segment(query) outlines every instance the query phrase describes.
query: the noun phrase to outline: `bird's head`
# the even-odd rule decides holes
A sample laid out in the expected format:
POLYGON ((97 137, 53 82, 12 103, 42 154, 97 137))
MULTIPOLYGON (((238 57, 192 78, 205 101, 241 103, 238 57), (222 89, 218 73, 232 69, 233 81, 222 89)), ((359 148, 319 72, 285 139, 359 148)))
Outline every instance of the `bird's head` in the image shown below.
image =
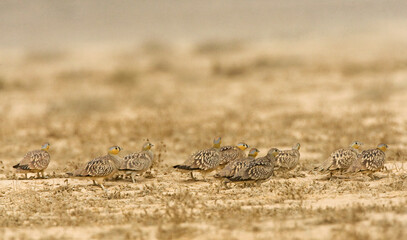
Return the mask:
POLYGON ((47 141, 47 143, 45 143, 41 146, 41 150, 48 151, 50 147, 50 145, 47 141))
POLYGON ((241 150, 243 151, 247 149, 248 147, 249 149, 249 145, 243 142, 241 142, 237 144, 237 147, 241 150))
POLYGON ((363 145, 363 143, 358 141, 355 141, 351 143, 350 146, 351 148, 358 149, 363 145))
POLYGON ((251 148, 248 154, 249 157, 255 157, 253 158, 257 157, 257 156, 260 151, 256 148, 251 148))
POLYGON ((376 147, 379 149, 384 152, 387 150, 388 146, 389 145, 383 143, 381 144, 380 144, 376 147))
POLYGON ((267 155, 269 156, 273 156, 276 157, 280 152, 280 150, 276 148, 272 148, 268 151, 267 155))
POLYGON ((148 141, 145 143, 144 144, 142 148, 142 151, 147 151, 151 149, 154 145, 148 141))
POLYGON ((218 137, 214 139, 213 142, 213 148, 220 148, 221 144, 221 137, 218 137))
POLYGON ((118 153, 122 150, 121 147, 117 146, 113 146, 108 149, 108 153, 112 155, 115 155, 120 154, 118 153))
POLYGON ((301 145, 299 144, 301 143, 297 143, 291 148, 294 150, 300 150, 301 145))

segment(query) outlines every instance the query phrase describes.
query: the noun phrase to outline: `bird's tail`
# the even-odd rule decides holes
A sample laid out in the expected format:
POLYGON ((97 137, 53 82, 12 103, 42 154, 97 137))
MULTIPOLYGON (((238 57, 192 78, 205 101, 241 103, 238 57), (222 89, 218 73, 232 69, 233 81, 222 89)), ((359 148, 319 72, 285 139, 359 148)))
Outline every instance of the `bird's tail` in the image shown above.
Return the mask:
POLYGON ((20 164, 17 164, 12 167, 14 168, 19 168, 20 164))
POLYGON ((328 169, 331 165, 331 159, 329 158, 327 159, 319 166, 314 169, 320 171, 324 171, 328 170, 328 169))
POLYGON ((172 167, 176 169, 187 170, 198 170, 198 168, 193 168, 189 166, 185 165, 176 165, 172 167))

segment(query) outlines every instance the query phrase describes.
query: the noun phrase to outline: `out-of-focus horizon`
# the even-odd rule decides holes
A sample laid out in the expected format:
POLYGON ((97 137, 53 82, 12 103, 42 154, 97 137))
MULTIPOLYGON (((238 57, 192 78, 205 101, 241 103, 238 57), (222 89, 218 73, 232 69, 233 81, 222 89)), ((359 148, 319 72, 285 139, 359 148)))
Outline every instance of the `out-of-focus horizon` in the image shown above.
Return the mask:
POLYGON ((407 235, 407 171, 405 167, 407 152, 407 1, 338 1, 330 0, 282 1, 185 1, 0 1, 0 207, 0 239, 322 239, 400 239, 407 235), (189 177, 174 171, 172 166, 183 162, 195 151, 210 147, 214 136, 222 136, 222 145, 234 145, 242 141, 260 150, 259 156, 265 156, 270 148, 289 149, 296 143, 301 143, 299 167, 291 172, 273 177, 259 186, 233 185, 227 189, 208 174, 206 181, 190 182, 189 177), (86 181, 69 178, 65 173, 73 171, 95 157, 104 155, 111 145, 123 147, 122 156, 139 150, 147 138, 156 146, 152 150, 156 156, 151 173, 133 183, 125 179, 111 179, 105 183, 108 193, 86 181), (336 149, 348 146, 355 140, 363 142, 363 150, 375 148, 379 142, 389 145, 386 156, 386 176, 379 180, 366 179, 358 175, 324 181, 315 169, 336 149), (50 143, 51 161, 44 174, 50 179, 20 180, 13 167, 27 151, 38 149, 44 141, 50 143))
POLYGON ((296 1, 213 1, 87 1, 50 1, 41 0, 24 2, 6 1, 0 2, 0 48, 62 48, 93 45, 123 45, 151 41, 157 41, 169 43, 187 43, 212 40, 219 41, 237 40, 250 42, 279 40, 294 41, 312 39, 329 39, 340 42, 342 38, 356 37, 385 38, 395 41, 407 39, 406 18, 407 4, 404 0, 381 1, 328 1, 318 0, 296 1))

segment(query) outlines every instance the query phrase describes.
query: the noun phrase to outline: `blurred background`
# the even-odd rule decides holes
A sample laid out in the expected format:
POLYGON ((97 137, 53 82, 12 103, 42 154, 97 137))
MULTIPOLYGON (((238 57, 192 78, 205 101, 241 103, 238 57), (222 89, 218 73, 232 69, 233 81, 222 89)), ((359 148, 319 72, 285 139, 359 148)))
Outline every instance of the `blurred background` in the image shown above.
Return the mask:
POLYGON ((30 48, 72 48, 81 45, 110 44, 114 45, 133 44, 150 40, 155 40, 167 43, 192 42, 210 40, 237 40, 260 41, 287 40, 294 41, 310 39, 333 38, 341 42, 341 38, 360 36, 366 34, 381 38, 405 36, 405 23, 407 3, 401 0, 379 1, 338 1, 308 0, 299 2, 291 0, 285 1, 230 1, 184 1, 117 1, 69 1, 61 2, 36 0, 19 3, 12 1, 2 1, 0 11, 1 18, 0 29, 2 33, 1 44, 5 47, 30 48))
POLYGON ((270 147, 290 148, 296 141, 303 144, 302 154, 305 163, 317 163, 338 146, 345 146, 356 139, 366 143, 366 147, 372 147, 382 141, 388 143, 395 155, 390 155, 390 160, 405 151, 407 116, 405 105, 407 85, 407 1, 325 1, 319 0, 293 1, 90 1, 0 1, 0 124, 2 165, 6 173, 10 171, 10 166, 29 149, 37 149, 45 140, 52 144, 53 161, 49 168, 56 171, 71 168, 76 164, 105 153, 109 145, 118 144, 128 151, 138 150, 146 138, 156 143, 165 163, 169 165, 183 160, 195 149, 210 146, 213 136, 222 135, 225 144, 233 144, 243 140, 265 152, 270 147))
POLYGON ((0 239, 271 239, 329 239, 403 239, 406 234, 407 179, 404 165, 407 154, 407 0, 302 0, 250 1, 236 0, 118 1, 96 0, 47 1, 43 0, 17 1, 2 0, 0 7, 0 207, 0 239), (289 179, 275 177, 258 187, 235 186, 226 190, 209 176, 207 181, 189 182, 187 176, 173 170, 172 165, 182 163, 193 152, 210 146, 215 136, 222 136, 223 145, 232 145, 242 141, 260 150, 259 156, 264 156, 270 147, 289 149, 297 142, 301 143, 300 166, 289 179), (106 182, 108 194, 87 181, 66 178, 66 174, 94 157, 105 155, 111 145, 123 147, 122 156, 139 150, 147 138, 154 144, 155 160, 151 174, 134 184, 127 180, 106 182), (373 148, 383 141, 389 145, 386 155, 386 167, 397 170, 381 180, 334 179, 329 181, 318 181, 323 175, 312 170, 335 150, 347 146, 354 140, 364 142, 363 149, 373 148), (12 167, 30 150, 39 149, 43 142, 50 142, 51 163, 45 173, 48 179, 15 181, 18 177, 12 167))

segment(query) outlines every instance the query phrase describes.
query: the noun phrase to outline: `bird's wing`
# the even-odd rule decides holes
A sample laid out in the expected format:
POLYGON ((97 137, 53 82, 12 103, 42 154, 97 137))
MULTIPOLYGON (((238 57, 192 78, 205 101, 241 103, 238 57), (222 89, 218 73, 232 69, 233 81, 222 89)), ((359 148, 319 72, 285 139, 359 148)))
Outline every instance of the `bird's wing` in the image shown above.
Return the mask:
POLYGON ((115 170, 116 172, 116 167, 112 161, 111 162, 108 155, 105 156, 96 158, 90 161, 83 167, 75 171, 74 176, 85 177, 103 177, 108 176, 114 172, 115 170))
POLYGON ((136 171, 148 169, 151 164, 152 159, 151 159, 149 155, 144 152, 140 152, 142 153, 135 153, 128 155, 124 157, 124 160, 120 168, 120 170, 134 170, 136 171))
POLYGON ((26 154, 19 164, 18 164, 13 167, 25 170, 41 170, 46 169, 50 161, 50 156, 48 152, 41 150, 34 150, 36 151, 31 151, 26 154))
POLYGON ((362 163, 363 167, 367 169, 367 170, 374 171, 381 169, 384 165, 385 157, 385 155, 381 150, 377 149, 369 149, 371 150, 366 150, 362 152, 362 163))
POLYGON ((241 157, 242 156, 241 151, 240 149, 234 147, 228 146, 226 147, 230 147, 229 148, 222 150, 222 148, 221 147, 220 154, 220 164, 223 165, 235 160, 241 157))
POLYGON ((206 149, 208 150, 203 150, 196 153, 192 156, 193 161, 191 165, 190 166, 191 168, 195 168, 203 170, 207 170, 215 168, 219 165, 220 158, 219 157, 219 152, 214 149, 206 149))

